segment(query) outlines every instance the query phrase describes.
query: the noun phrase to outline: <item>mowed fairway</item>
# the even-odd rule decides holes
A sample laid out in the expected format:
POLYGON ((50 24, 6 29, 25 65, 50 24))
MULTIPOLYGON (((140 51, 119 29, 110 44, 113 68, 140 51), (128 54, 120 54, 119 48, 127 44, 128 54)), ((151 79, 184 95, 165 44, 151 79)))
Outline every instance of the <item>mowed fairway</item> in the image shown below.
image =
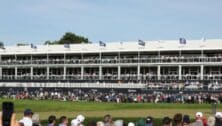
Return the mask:
MULTIPOLYGON (((164 116, 168 116, 172 117, 174 114, 179 112, 184 114, 188 114, 192 117, 194 117, 194 114, 198 111, 200 111, 207 115, 207 116, 211 114, 211 105, 209 104, 168 104, 160 103, 156 104, 152 103, 118 103, 120 104, 114 103, 107 103, 85 102, 81 102, 61 101, 39 100, 38 101, 34 100, 18 100, 0 99, 1 104, 4 101, 13 101, 15 105, 15 110, 19 119, 20 118, 22 117, 23 111, 26 107, 31 109, 36 113, 40 114, 41 119, 42 119, 46 120, 49 115, 53 114, 58 116, 65 115, 70 118, 74 117, 78 114, 82 114, 86 116, 87 117, 102 117, 106 114, 110 114, 114 117, 145 117, 149 115, 150 115, 156 118, 160 118, 164 116)), ((218 110, 218 111, 222 111, 222 106, 221 104, 217 106, 218 110)))

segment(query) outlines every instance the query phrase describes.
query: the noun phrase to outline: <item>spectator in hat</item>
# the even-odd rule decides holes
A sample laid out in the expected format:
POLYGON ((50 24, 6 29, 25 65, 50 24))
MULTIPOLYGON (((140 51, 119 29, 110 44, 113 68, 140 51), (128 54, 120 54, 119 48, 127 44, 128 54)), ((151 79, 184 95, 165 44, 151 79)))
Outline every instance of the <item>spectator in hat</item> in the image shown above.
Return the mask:
POLYGON ((71 121, 71 126, 80 126, 80 124, 82 124, 84 122, 85 118, 83 115, 78 115, 76 118, 71 121))
POLYGON ((153 118, 150 116, 149 115, 146 119, 146 126, 153 126, 153 118))
POLYGON ((202 119, 203 117, 203 113, 201 112, 197 112, 195 116, 196 119, 195 122, 192 123, 191 126, 204 126, 203 123, 202 119))
POLYGON ((183 126, 190 126, 190 119, 189 115, 184 115, 183 118, 183 126))
POLYGON ((162 121, 162 126, 172 126, 172 119, 168 117, 164 117, 162 121))
POLYGON ((220 112, 216 112, 215 116, 216 122, 215 121, 215 126, 222 126, 222 113, 220 112))
POLYGON ((207 122, 208 126, 215 126, 215 117, 211 116, 209 117, 207 122))
POLYGON ((33 125, 32 118, 33 114, 34 114, 31 109, 25 109, 23 118, 19 121, 20 125, 25 126, 32 126, 33 125))
POLYGON ((136 125, 132 122, 130 122, 129 121, 128 126, 134 126, 136 125))
POLYGON ((68 126, 68 118, 65 116, 61 116, 59 120, 59 126, 68 126))
POLYGON ((48 126, 55 126, 56 122, 56 116, 52 115, 48 117, 48 126))
POLYGON ((176 115, 175 113, 173 120, 174 126, 182 126, 182 121, 183 117, 181 113, 177 113, 176 115))

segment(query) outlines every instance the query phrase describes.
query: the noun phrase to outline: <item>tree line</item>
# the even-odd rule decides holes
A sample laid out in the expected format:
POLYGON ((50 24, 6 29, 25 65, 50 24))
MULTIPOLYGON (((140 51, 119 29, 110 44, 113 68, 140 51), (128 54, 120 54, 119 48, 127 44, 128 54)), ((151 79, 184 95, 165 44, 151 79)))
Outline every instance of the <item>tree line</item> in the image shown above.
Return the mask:
MULTIPOLYGON (((50 44, 48 45, 61 44, 72 44, 87 43, 91 43, 88 38, 87 38, 83 36, 77 35, 74 33, 70 32, 66 32, 59 40, 56 40, 52 41, 48 40, 44 42, 45 45, 50 44)), ((4 48, 4 42, 1 42, 0 40, 0 48, 4 48)), ((19 43, 17 45, 19 46, 24 45, 28 45, 24 43, 19 43)))

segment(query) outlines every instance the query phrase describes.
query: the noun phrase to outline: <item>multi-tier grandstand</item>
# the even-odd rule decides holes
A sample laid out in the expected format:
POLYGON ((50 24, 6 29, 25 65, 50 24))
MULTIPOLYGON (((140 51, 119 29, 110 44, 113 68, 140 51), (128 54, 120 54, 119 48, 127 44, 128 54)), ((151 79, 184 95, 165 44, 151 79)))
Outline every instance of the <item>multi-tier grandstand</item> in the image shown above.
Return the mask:
POLYGON ((177 40, 151 41, 143 41, 139 40, 139 42, 121 42, 84 44, 49 45, 36 45, 10 46, 0 49, 0 85, 3 87, 75 87, 114 88, 143 88, 174 89, 221 89, 222 71, 222 40, 189 40, 181 41, 177 40))

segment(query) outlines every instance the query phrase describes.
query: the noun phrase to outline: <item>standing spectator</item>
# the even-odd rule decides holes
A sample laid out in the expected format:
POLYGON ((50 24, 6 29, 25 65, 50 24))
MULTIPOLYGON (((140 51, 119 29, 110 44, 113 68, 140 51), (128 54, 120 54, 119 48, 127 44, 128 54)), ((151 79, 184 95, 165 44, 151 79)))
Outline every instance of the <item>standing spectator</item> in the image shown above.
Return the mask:
POLYGON ((104 126, 112 126, 113 124, 112 116, 108 114, 109 115, 105 115, 104 118, 104 126))
POLYGON ((84 122, 85 118, 83 115, 78 115, 76 118, 71 121, 71 126, 79 126, 84 122))
POLYGON ((220 112, 216 112, 215 117, 216 119, 215 126, 222 126, 222 113, 220 112))
POLYGON ((184 115, 183 120, 183 126, 190 126, 190 119, 189 115, 184 115))
POLYGON ((40 119, 39 118, 39 114, 35 114, 32 116, 33 126, 41 126, 40 119))
POLYGON ((201 112, 197 112, 195 116, 196 120, 196 121, 191 124, 191 126, 204 126, 203 123, 202 119, 203 117, 203 113, 201 112))
POLYGON ((66 116, 61 116, 59 120, 59 126, 67 126, 68 124, 68 120, 66 116))
POLYGON ((173 120, 174 126, 182 126, 182 121, 183 117, 181 113, 177 113, 176 115, 175 113, 173 120))
POLYGON ((33 124, 32 119, 33 113, 31 109, 27 109, 24 111, 24 115, 23 119, 22 119, 18 122, 23 126, 32 126, 33 124))
POLYGON ((104 123, 102 121, 98 121, 97 124, 97 126, 104 126, 104 123))
POLYGON ((149 116, 146 118, 146 126, 153 126, 153 118, 149 116))
POLYGON ((48 126, 55 126, 56 122, 56 116, 52 115, 50 117, 49 115, 48 122, 48 126))
POLYGON ((215 126, 215 117, 211 116, 209 117, 207 122, 208 126, 215 126))
POLYGON ((162 121, 162 126, 172 126, 172 119, 171 119, 168 117, 164 117, 162 121))

